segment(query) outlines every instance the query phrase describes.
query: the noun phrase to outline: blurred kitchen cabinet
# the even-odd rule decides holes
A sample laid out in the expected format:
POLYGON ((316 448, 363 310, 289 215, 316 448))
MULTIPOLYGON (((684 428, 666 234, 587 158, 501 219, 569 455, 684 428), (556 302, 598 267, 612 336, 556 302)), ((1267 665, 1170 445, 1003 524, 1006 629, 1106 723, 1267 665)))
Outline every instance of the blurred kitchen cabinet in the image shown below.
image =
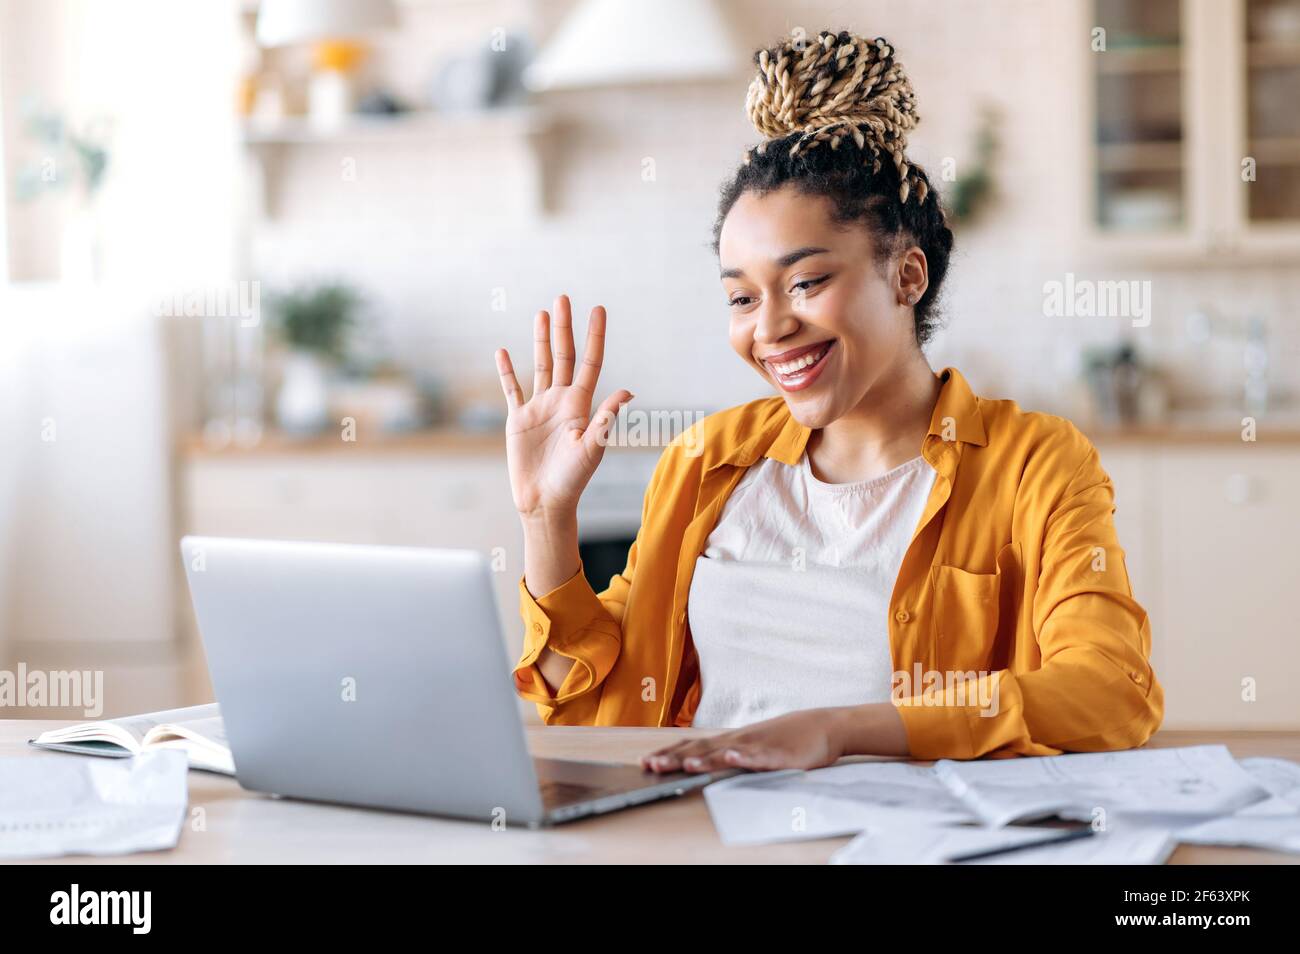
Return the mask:
POLYGON ((1115 489, 1115 504, 1114 523, 1135 597, 1155 619, 1153 606, 1160 601, 1162 581, 1159 574, 1158 539, 1158 523, 1148 504, 1147 495, 1154 478, 1155 462, 1150 454, 1136 446, 1122 444, 1101 449, 1103 467, 1111 478, 1115 489))
POLYGON ((1259 254, 1300 248, 1300 0, 1238 0, 1223 5, 1219 12, 1225 19, 1224 29, 1242 41, 1228 45, 1224 67, 1225 94, 1232 107, 1225 117, 1229 125, 1224 143, 1231 151, 1227 161, 1236 166, 1237 182, 1226 192, 1228 229, 1233 242, 1241 251, 1259 254))
MULTIPOLYGON (((1157 457, 1144 445, 1125 440, 1110 444, 1098 441, 1102 466, 1112 480, 1115 497, 1114 524, 1134 597, 1149 615, 1152 631, 1152 665, 1161 684, 1165 684, 1166 668, 1164 661, 1169 649, 1165 637, 1167 623, 1165 615, 1158 514, 1151 506, 1151 488, 1155 486, 1157 457)), ((1164 725, 1170 728, 1182 728, 1166 714, 1164 725)))
POLYGON ((1257 728, 1300 725, 1300 705, 1294 693, 1300 674, 1300 632, 1293 610, 1298 567, 1290 536, 1300 525, 1300 501, 1293 489, 1300 484, 1300 453, 1250 444, 1231 449, 1175 448, 1161 455, 1154 497, 1161 525, 1162 548, 1164 669, 1169 714, 1182 725, 1257 728))
POLYGON ((409 453, 359 449, 355 452, 292 451, 211 453, 190 453, 184 463, 183 499, 185 532, 209 535, 475 549, 492 559, 499 613, 512 660, 522 645, 517 582, 522 574, 522 533, 513 503, 503 454, 409 453))
POLYGON ((1300 480, 1300 442, 1272 448, 1256 443, 1196 443, 1120 441, 1110 445, 1100 439, 1098 447, 1116 488, 1116 525, 1134 592, 1152 620, 1152 664, 1166 695, 1165 728, 1300 728, 1300 708, 1291 689, 1300 676, 1300 633, 1291 606, 1298 567, 1285 535, 1300 524, 1300 501, 1291 490, 1300 480))
POLYGON ((1300 34, 1300 0, 1084 0, 1084 18, 1086 129, 1085 243, 1092 252, 1111 259, 1176 261, 1270 257, 1285 259, 1300 257, 1300 34))

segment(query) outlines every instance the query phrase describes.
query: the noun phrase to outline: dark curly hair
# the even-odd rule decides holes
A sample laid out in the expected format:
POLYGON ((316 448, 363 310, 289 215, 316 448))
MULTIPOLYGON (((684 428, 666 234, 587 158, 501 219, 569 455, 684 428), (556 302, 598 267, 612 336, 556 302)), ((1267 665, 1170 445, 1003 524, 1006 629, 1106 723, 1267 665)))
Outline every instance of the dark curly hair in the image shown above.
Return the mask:
POLYGON ((814 41, 796 35, 771 48, 758 51, 753 59, 760 70, 748 90, 747 111, 758 131, 769 138, 746 151, 743 163, 722 187, 711 247, 717 255, 723 222, 735 203, 747 191, 763 195, 789 184, 802 194, 829 198, 834 222, 843 225, 864 223, 874 238, 876 263, 882 266, 901 250, 915 244, 927 256, 929 286, 914 307, 915 335, 919 346, 928 342, 939 325, 936 303, 948 267, 954 239, 936 193, 923 170, 905 158, 906 133, 918 120, 912 88, 884 38, 865 40, 847 32, 822 31, 814 41))

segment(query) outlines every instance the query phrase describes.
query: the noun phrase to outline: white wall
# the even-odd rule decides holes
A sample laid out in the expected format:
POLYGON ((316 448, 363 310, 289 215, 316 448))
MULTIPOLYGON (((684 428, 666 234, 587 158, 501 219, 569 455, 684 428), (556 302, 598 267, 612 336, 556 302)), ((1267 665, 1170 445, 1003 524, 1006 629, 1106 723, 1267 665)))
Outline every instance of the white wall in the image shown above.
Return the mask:
POLYGON ((98 205, 107 279, 169 288, 174 283, 216 280, 228 276, 235 253, 232 204, 236 183, 233 103, 236 78, 236 22, 231 1, 193 4, 153 0, 0 0, 0 95, 3 99, 4 172, 11 274, 14 281, 57 281, 61 228, 75 205, 69 192, 19 204, 13 195, 14 173, 24 161, 42 161, 45 148, 24 133, 21 104, 32 97, 76 126, 101 117, 110 125, 108 171, 98 205))
POLYGON ((2 101, 7 239, 14 287, 0 290, 0 334, 6 367, 0 433, 6 452, 0 456, 0 665, 15 651, 37 666, 37 653, 61 644, 166 644, 174 635, 173 575, 177 567, 171 523, 170 428, 176 403, 169 399, 158 305, 161 294, 208 286, 233 274, 237 150, 232 106, 235 86, 236 23, 233 2, 177 3, 167 0, 0 0, 0 97, 2 101), (69 202, 14 205, 9 190, 19 162, 40 157, 40 148, 20 132, 19 104, 31 94, 74 119, 103 115, 112 121, 109 167, 98 209, 104 255, 103 284, 58 287, 58 251, 69 202), (42 440, 47 418, 56 428, 57 440, 42 440))

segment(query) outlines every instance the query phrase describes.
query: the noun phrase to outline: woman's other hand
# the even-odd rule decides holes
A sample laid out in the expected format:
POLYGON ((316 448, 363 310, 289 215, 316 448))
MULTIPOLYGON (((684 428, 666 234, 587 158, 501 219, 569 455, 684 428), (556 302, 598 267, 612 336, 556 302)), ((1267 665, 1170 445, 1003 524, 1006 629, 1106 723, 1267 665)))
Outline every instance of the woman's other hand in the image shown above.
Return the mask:
POLYGON ((833 764, 840 756, 835 728, 838 709, 821 708, 794 712, 704 739, 685 740, 652 753, 640 759, 642 768, 660 772, 686 771, 705 772, 736 768, 762 771, 793 768, 810 769, 833 764))
POLYGON ((812 769, 832 765, 843 756, 861 754, 908 756, 910 752, 900 716, 892 703, 875 703, 856 706, 817 708, 790 713, 704 739, 684 740, 643 756, 640 762, 642 768, 658 772, 708 772, 736 768, 758 771, 785 769, 812 769))

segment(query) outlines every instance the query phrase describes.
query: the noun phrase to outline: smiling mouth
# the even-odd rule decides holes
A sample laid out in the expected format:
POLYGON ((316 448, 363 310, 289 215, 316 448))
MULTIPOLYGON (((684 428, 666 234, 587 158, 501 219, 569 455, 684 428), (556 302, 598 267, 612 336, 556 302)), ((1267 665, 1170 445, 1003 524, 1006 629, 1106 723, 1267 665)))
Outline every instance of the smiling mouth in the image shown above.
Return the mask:
POLYGON ((811 384, 820 373, 833 349, 835 342, 833 339, 822 344, 816 351, 810 352, 792 361, 777 363, 766 361, 763 362, 780 385, 787 390, 799 390, 811 384))

